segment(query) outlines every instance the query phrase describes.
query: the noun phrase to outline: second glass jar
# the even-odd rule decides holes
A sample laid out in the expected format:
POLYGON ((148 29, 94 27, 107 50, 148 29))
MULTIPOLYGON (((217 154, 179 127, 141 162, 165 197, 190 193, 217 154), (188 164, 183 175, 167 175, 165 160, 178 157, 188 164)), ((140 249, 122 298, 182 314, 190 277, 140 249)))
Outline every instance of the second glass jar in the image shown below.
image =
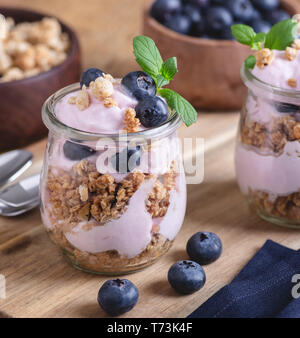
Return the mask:
POLYGON ((248 96, 244 107, 241 113, 239 132, 236 148, 236 173, 239 186, 242 192, 247 196, 250 203, 259 216, 268 221, 284 226, 300 228, 300 107, 300 92, 273 87, 253 76, 251 72, 243 67, 242 72, 242 78, 248 89, 248 96))

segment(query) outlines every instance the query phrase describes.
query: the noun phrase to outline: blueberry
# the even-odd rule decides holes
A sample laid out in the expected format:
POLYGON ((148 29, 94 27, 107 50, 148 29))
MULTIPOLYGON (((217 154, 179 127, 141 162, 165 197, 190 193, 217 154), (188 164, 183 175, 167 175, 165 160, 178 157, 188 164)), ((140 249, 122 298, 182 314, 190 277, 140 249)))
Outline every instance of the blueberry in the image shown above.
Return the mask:
POLYGON ((85 70, 81 76, 80 85, 82 89, 83 85, 87 86, 88 87, 90 83, 91 82, 98 78, 103 76, 103 72, 99 69, 97 68, 90 68, 86 70, 85 70))
POLYGON ((63 146, 63 150, 65 157, 69 159, 74 161, 77 160, 81 160, 90 156, 94 154, 96 151, 87 146, 80 144, 75 143, 68 141, 66 141, 63 146))
POLYGON ((169 17, 176 12, 180 11, 181 7, 181 1, 179 0, 156 0, 153 5, 151 9, 151 14, 155 19, 161 23, 164 23, 168 17, 169 17))
POLYGON ((253 8, 252 23, 254 20, 258 20, 262 19, 262 15, 257 9, 253 8))
POLYGON ((184 3, 190 4, 194 5, 200 9, 205 9, 209 7, 210 5, 210 0, 185 0, 184 3))
POLYGON ((231 27, 226 27, 221 33, 220 38, 227 40, 234 40, 234 38, 232 34, 231 27))
POLYGON ((254 30, 256 33, 265 32, 263 33, 268 33, 272 26, 266 21, 262 20, 255 20, 251 22, 250 25, 254 30))
POLYGON ((203 287, 206 280, 206 276, 204 271, 202 267, 198 263, 191 261, 187 260, 183 260, 176 263, 172 265, 168 272, 168 280, 170 284, 178 293, 185 294, 190 294, 197 291, 203 287))
POLYGON ((186 246, 187 252, 190 258, 200 264, 204 265, 212 263, 220 257, 222 250, 222 244, 220 238, 216 234, 209 232, 198 232, 191 237, 188 241, 186 246))
POLYGON ((242 22, 248 22, 252 19, 254 10, 252 5, 250 1, 248 0, 227 0, 226 6, 230 11, 233 16, 236 20, 240 20, 242 22))
POLYGON ((176 13, 168 18, 165 22, 165 26, 174 31, 181 34, 188 34, 190 31, 192 27, 192 23, 190 17, 186 15, 178 13, 176 13))
POLYGON ((277 9, 279 5, 280 0, 252 0, 253 5, 259 10, 262 11, 271 11, 277 9))
POLYGON ((231 26, 233 22, 233 18, 231 14, 226 8, 215 6, 216 7, 212 6, 214 7, 209 8, 206 13, 206 21, 207 31, 208 35, 212 36, 216 36, 220 34, 225 28, 231 26))
POLYGON ((143 98, 145 96, 154 96, 156 93, 156 86, 155 82, 152 77, 144 72, 140 71, 134 71, 136 72, 131 72, 124 76, 122 79, 121 83, 123 87, 129 94, 133 96, 137 99, 139 100, 143 98))
POLYGON ((98 293, 98 302, 102 309, 107 313, 112 316, 117 316, 127 312, 131 310, 136 304, 138 300, 139 294, 137 287, 130 281, 126 279, 107 280, 101 287, 98 293))
POLYGON ((187 4, 183 6, 182 13, 187 16, 188 16, 190 20, 192 25, 196 25, 203 21, 202 17, 201 12, 195 5, 187 4))
POLYGON ((141 152, 141 148, 142 147, 138 146, 136 147, 132 147, 126 148, 121 152, 117 153, 111 158, 111 162, 114 168, 117 172, 124 173, 128 173, 132 171, 138 166, 140 165, 140 161, 142 153, 141 152))
POLYGON ((209 38, 209 36, 204 34, 205 32, 205 22, 203 21, 197 24, 193 25, 191 32, 191 35, 194 36, 205 38, 209 38))
POLYGON ((282 102, 274 102, 275 107, 278 112, 283 113, 299 113, 300 111, 300 107, 296 105, 282 102))
POLYGON ((227 1, 228 0, 211 0, 211 4, 213 5, 220 6, 225 6, 227 1))
POLYGON ((169 113, 168 107, 164 101, 160 97, 154 96, 155 97, 148 96, 139 102, 135 108, 137 117, 138 117, 142 125, 147 128, 154 127, 158 126, 167 120, 169 113))
POLYGON ((267 20, 272 25, 273 25, 281 21, 283 21, 289 19, 290 19, 290 15, 284 10, 280 9, 272 11, 266 11, 265 15, 264 16, 265 20, 267 20))

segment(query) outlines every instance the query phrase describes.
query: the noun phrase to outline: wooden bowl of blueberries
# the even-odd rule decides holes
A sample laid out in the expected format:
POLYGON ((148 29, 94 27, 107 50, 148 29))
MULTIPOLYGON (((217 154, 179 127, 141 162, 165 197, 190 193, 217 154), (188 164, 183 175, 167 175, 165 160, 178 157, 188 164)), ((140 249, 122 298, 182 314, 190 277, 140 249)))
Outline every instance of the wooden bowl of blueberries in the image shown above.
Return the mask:
POLYGON ((180 71, 176 76, 176 80, 170 87, 177 91, 199 109, 214 110, 233 110, 241 108, 246 94, 246 89, 243 85, 240 78, 240 68, 244 60, 248 57, 250 52, 249 48, 234 41, 230 28, 232 24, 241 23, 252 26, 256 32, 268 32, 272 25, 288 18, 300 11, 300 1, 293 0, 160 0, 148 0, 144 9, 143 33, 155 41, 165 59, 176 55, 178 60, 178 67, 180 71))
POLYGON ((47 131, 41 120, 41 108, 46 98, 59 89, 79 80, 81 67, 79 42, 73 30, 57 19, 45 14, 23 9, 0 7, 0 115, 0 151, 24 146, 46 135, 47 131))

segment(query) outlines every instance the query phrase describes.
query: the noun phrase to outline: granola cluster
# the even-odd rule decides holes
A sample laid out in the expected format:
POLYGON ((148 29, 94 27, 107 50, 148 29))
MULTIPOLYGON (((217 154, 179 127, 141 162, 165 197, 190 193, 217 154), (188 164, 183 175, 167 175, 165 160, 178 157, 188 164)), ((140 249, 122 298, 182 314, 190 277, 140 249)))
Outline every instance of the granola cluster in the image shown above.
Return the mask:
POLYGON ((281 218, 285 218, 295 220, 300 220, 300 193, 296 192, 285 196, 279 196, 274 199, 268 193, 260 191, 251 191, 250 189, 249 194, 252 204, 261 212, 270 216, 273 216, 281 218))
POLYGON ((300 122, 297 121, 295 117, 291 115, 288 115, 281 118, 275 119, 271 126, 267 126, 258 122, 254 121, 250 121, 246 118, 242 125, 241 138, 242 143, 256 147, 263 151, 266 150, 271 150, 275 153, 280 155, 283 151, 285 144, 289 141, 300 141, 300 122))
POLYGON ((275 55, 273 51, 267 48, 263 48, 263 49, 258 51, 255 55, 256 59, 256 65, 261 69, 269 65, 274 61, 275 55))
POLYGON ((63 231, 68 232, 80 222, 93 219, 97 221, 97 226, 101 226, 110 219, 117 219, 124 213, 130 199, 140 186, 145 179, 156 178, 155 185, 146 202, 146 207, 149 213, 154 217, 161 217, 166 214, 170 201, 170 192, 174 187, 177 174, 173 166, 165 175, 162 182, 156 177, 136 171, 131 173, 121 182, 116 182, 113 176, 106 174, 100 174, 97 170, 95 164, 86 160, 82 160, 73 166, 72 171, 68 172, 61 170, 54 175, 50 168, 48 176, 47 189, 49 196, 49 201, 52 207, 51 210, 53 220, 64 220, 63 231))
POLYGON ((14 80, 18 80, 36 75, 42 72, 46 71, 63 62, 66 58, 70 43, 69 37, 66 33, 62 32, 61 26, 57 19, 45 17, 41 21, 33 22, 24 22, 16 24, 12 18, 6 18, 2 17, 0 29, 2 33, 0 37, 0 81, 5 82, 14 80))
POLYGON ((125 126, 126 126, 124 130, 128 132, 126 133, 130 133, 137 132, 139 129, 140 124, 141 124, 139 119, 136 116, 136 111, 132 108, 127 108, 125 112, 125 117, 124 122, 125 126))

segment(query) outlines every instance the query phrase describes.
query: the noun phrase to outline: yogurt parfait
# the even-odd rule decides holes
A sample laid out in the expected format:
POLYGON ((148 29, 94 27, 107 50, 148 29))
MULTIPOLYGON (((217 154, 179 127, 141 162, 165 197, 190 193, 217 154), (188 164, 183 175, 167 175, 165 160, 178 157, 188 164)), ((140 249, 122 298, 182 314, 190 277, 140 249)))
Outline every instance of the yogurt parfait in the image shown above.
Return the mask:
MULTIPOLYGON (((170 248, 183 222, 186 205, 186 186, 177 133, 178 129, 185 117, 177 113, 165 91, 160 85, 154 73, 150 75, 143 71, 130 72, 121 79, 116 79, 97 68, 91 68, 83 73, 80 84, 75 84, 61 90, 48 99, 43 108, 43 120, 49 130, 48 144, 44 162, 41 184, 41 211, 44 224, 49 235, 75 267, 90 272, 106 274, 119 274, 135 271, 152 263, 170 248)), ((156 48, 154 42, 146 37, 137 37, 135 42, 146 41, 156 48)), ((134 53, 139 53, 136 45, 134 53)))
POLYGON ((242 192, 248 197, 249 201, 258 214, 266 220, 282 225, 294 227, 300 227, 300 83, 300 41, 297 37, 297 22, 289 19, 274 26, 268 34, 260 40, 261 46, 257 45, 255 55, 248 58, 242 68, 242 79, 249 90, 247 99, 241 114, 239 134, 236 150, 236 173, 239 186, 242 192))

